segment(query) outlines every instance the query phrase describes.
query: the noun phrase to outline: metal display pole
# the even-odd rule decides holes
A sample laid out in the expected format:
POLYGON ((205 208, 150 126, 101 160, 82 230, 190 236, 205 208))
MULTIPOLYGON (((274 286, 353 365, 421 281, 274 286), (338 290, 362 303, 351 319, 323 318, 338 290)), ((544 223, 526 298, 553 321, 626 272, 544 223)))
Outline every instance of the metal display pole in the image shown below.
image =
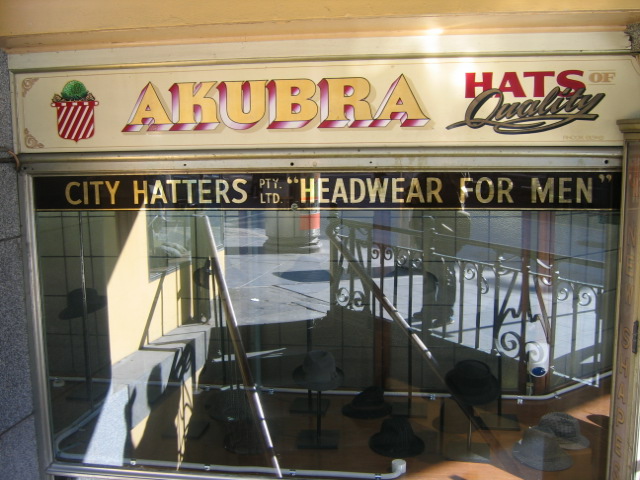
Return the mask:
POLYGON ((82 324, 83 346, 84 357, 85 379, 85 386, 87 398, 91 410, 94 410, 93 382, 91 362, 91 351, 89 347, 89 338, 87 322, 88 322, 88 313, 86 293, 86 280, 84 242, 84 234, 82 222, 82 212, 78 212, 79 239, 80 245, 80 261, 82 297, 82 324))

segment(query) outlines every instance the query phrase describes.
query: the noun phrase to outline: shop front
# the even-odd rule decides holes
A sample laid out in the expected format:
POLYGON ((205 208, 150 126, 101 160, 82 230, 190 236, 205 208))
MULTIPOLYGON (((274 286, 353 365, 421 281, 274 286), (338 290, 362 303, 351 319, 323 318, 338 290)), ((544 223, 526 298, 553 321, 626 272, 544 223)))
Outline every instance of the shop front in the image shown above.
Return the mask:
MULTIPOLYGON (((599 479, 620 475, 610 440, 615 409, 626 404, 633 393, 619 390, 620 318, 634 315, 622 307, 625 267, 619 258, 633 256, 632 230, 624 230, 633 164, 618 121, 640 115, 640 78, 637 59, 619 54, 514 55, 493 51, 471 57, 444 51, 438 55, 416 54, 407 44, 399 53, 301 57, 294 42, 280 42, 268 57, 251 56, 242 45, 226 45, 228 58, 213 60, 198 47, 158 62, 159 49, 130 51, 117 64, 96 52, 75 52, 54 61, 32 53, 10 58, 23 180, 24 221, 28 232, 36 374, 40 382, 39 403, 48 470, 52 475, 136 478, 497 478, 599 479)), ((526 43, 526 36, 510 36, 514 43, 526 43)))

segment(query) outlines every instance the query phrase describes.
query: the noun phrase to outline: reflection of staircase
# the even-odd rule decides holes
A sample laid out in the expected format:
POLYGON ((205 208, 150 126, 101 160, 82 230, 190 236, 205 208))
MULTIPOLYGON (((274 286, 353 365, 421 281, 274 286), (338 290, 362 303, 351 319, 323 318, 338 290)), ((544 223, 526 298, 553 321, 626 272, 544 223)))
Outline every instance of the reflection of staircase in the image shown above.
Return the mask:
MULTIPOLYGON (((419 355, 420 364, 428 366, 440 385, 445 385, 444 373, 448 371, 441 363, 431 348, 423 339, 418 329, 413 327, 411 320, 407 321, 394 305, 382 288, 358 260, 354 253, 347 248, 342 241, 348 241, 348 237, 342 237, 332 234, 337 232, 329 226, 329 239, 339 252, 340 258, 344 259, 353 275, 359 279, 363 288, 370 292, 373 300, 380 305, 381 312, 389 316, 393 322, 408 339, 408 345, 409 387, 408 398, 412 395, 411 367, 413 363, 410 357, 415 350, 419 355)), ((473 410, 458 393, 452 389, 448 389, 449 396, 458 406, 469 422, 469 442, 471 437, 471 433, 474 428, 483 439, 495 460, 506 469, 515 472, 519 472, 519 468, 503 448, 499 440, 493 431, 480 416, 474 414, 473 410)), ((389 329, 382 315, 373 319, 378 329, 383 331, 377 335, 383 338, 374 340, 374 350, 375 364, 383 363, 390 353, 389 329)), ((385 383, 386 371, 389 365, 385 365, 380 369, 381 384, 386 387, 385 383)), ((384 272, 384 263, 380 268, 384 272)), ((397 289, 392 291, 397 294, 397 289)), ((410 272, 414 266, 410 266, 410 272)))
MULTIPOLYGON (((561 271, 597 272, 596 277, 602 277, 603 262, 574 258, 559 259, 547 254, 542 262, 532 250, 507 246, 456 239, 457 243, 464 242, 462 254, 449 258, 432 250, 429 241, 438 233, 399 228, 383 227, 390 237, 402 238, 405 245, 390 245, 375 241, 377 226, 362 222, 334 218, 326 230, 331 243, 331 317, 354 320, 361 324, 376 319, 378 342, 382 346, 384 337, 394 338, 385 321, 392 321, 427 344, 437 359, 447 364, 459 357, 480 356, 499 366, 505 391, 524 395, 527 382, 532 380, 527 371, 527 356, 532 346, 549 345, 549 366, 555 367, 553 374, 537 380, 536 393, 546 393, 576 381, 583 382, 610 368, 613 322, 604 323, 603 285, 566 278, 561 271), (411 317, 422 308, 423 271, 432 260, 445 257, 455 265, 457 293, 452 324, 424 329, 421 321, 411 317), (421 249, 406 245, 425 245, 421 249)), ((393 351, 380 354, 389 363, 402 343, 392 339, 393 351)), ((433 385, 433 378, 429 375, 418 378, 418 385, 433 385)), ((440 234, 439 242, 448 240, 440 234)), ((383 370, 394 367, 386 365, 383 370)))

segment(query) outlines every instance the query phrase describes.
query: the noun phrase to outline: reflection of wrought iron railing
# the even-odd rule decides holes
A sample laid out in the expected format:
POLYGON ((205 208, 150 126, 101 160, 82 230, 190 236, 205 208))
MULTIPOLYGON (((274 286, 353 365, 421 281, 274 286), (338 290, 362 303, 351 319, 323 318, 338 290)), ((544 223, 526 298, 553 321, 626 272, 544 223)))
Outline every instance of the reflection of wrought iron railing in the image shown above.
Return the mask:
MULTIPOLYGON (((422 359, 432 371, 441 384, 445 383, 442 367, 429 348, 422 340, 416 331, 391 302, 380 286, 370 274, 372 263, 369 256, 366 263, 369 273, 365 269, 362 257, 355 256, 359 249, 353 251, 348 247, 350 239, 356 239, 356 235, 340 235, 337 223, 329 226, 329 236, 331 243, 331 257, 332 261, 337 257, 348 266, 348 270, 351 276, 357 278, 363 287, 380 306, 380 311, 388 316, 402 331, 409 339, 410 344, 420 353, 422 359)), ((497 463, 506 470, 519 474, 520 468, 506 452, 493 432, 486 424, 482 418, 473 414, 473 410, 455 391, 449 391, 450 396, 458 404, 463 414, 469 419, 469 448, 472 428, 473 426, 487 443, 497 463)), ((374 257, 380 260, 384 271, 384 262, 390 249, 384 248, 382 256, 374 253, 374 257)), ((336 273, 340 273, 343 269, 339 267, 336 273)), ((398 291, 394 290, 394 298, 398 291)), ((422 262, 426 261, 424 256, 422 262)))
MULTIPOLYGON (((460 346, 493 354, 518 364, 517 374, 504 377, 503 389, 521 392, 532 374, 526 365, 539 365, 540 377, 552 370, 544 389, 551 390, 573 382, 588 382, 611 367, 611 340, 613 321, 606 322, 602 298, 604 291, 603 282, 581 280, 582 276, 603 278, 604 261, 570 257, 561 258, 546 255, 542 261, 534 250, 449 237, 465 247, 454 256, 448 256, 433 250, 437 232, 375 225, 359 221, 335 218, 326 231, 372 279, 412 328, 421 332, 422 337, 433 336, 460 346), (457 289, 452 323, 443 322, 435 326, 426 325, 416 313, 421 310, 424 285, 423 276, 430 262, 447 261, 455 271, 457 289), (581 273, 571 278, 565 272, 581 273)), ((331 297, 333 310, 347 311, 383 318, 389 318, 367 284, 360 279, 339 248, 332 241, 331 256, 331 297)), ((439 240, 447 240, 441 234, 439 240)))

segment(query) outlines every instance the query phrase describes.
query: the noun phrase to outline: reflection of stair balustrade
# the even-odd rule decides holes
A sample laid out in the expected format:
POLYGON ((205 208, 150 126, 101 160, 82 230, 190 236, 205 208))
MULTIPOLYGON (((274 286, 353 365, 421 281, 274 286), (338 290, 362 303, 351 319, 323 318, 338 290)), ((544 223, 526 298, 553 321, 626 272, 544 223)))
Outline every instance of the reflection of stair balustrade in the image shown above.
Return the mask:
POLYGON ((602 278, 605 266, 604 262, 572 257, 554 257, 552 266, 539 261, 535 251, 520 248, 446 236, 430 231, 431 241, 424 242, 427 247, 435 242, 455 241, 464 244, 456 256, 444 255, 430 248, 424 249, 414 247, 423 244, 423 232, 418 230, 374 225, 354 220, 334 219, 327 228, 327 234, 332 241, 330 254, 331 276, 331 315, 362 320, 376 318, 390 320, 366 281, 362 280, 341 250, 348 250, 349 255, 392 302, 396 309, 423 338, 428 336, 466 348, 501 355, 505 368, 505 391, 524 393, 529 379, 527 342, 536 342, 548 346, 549 361, 544 393, 576 382, 587 383, 612 367, 610 346, 613 333, 613 322, 604 322, 603 285, 599 282, 580 281, 562 273, 569 272, 580 278, 602 278), (419 318, 425 286, 424 273, 430 269, 430 262, 446 261, 452 267, 456 285, 456 295, 452 318, 441 322, 426 322, 419 318), (387 244, 375 239, 399 240, 403 243, 387 244))

